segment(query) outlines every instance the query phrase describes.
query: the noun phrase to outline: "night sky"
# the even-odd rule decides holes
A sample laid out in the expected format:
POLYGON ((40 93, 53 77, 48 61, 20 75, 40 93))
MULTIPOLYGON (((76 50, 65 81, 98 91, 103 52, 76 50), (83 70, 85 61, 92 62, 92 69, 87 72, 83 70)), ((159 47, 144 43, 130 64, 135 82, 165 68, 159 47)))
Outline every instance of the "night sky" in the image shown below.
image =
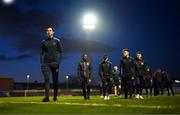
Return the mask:
POLYGON ((121 57, 121 50, 124 48, 128 48, 133 58, 135 57, 135 52, 140 50, 143 54, 143 57, 146 63, 147 63, 155 70, 160 67, 168 71, 172 75, 179 76, 180 74, 180 2, 173 0, 16 0, 11 4, 6 4, 1 0, 0 5, 0 77, 11 77, 15 78, 15 81, 26 81, 26 75, 30 73, 30 80, 33 81, 37 80, 42 81, 44 80, 40 69, 39 54, 41 41, 47 38, 45 28, 49 25, 55 26, 56 31, 55 36, 59 38, 62 42, 64 51, 63 58, 60 68, 59 80, 64 80, 66 75, 76 75, 77 65, 85 49, 87 49, 91 60, 93 64, 94 76, 96 81, 98 77, 98 66, 102 59, 103 54, 108 54, 113 65, 118 65, 121 57), (83 16, 87 13, 93 13, 97 18, 96 28, 90 32, 88 38, 84 29, 83 28, 83 16))

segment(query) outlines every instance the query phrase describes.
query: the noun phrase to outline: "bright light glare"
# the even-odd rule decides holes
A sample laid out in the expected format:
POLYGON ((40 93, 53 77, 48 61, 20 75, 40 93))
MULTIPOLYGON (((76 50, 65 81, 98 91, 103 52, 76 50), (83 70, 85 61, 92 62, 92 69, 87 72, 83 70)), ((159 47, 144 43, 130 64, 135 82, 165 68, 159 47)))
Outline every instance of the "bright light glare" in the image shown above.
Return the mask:
POLYGON ((83 22, 84 20, 83 25, 84 29, 91 30, 95 28, 96 20, 96 19, 95 15, 89 14, 84 16, 84 18, 83 22))
POLYGON ((70 76, 66 76, 66 79, 70 78, 68 77, 70 76))
POLYGON ((27 79, 31 78, 30 77, 30 75, 27 75, 27 79))
POLYGON ((4 4, 8 5, 13 3, 15 0, 2 0, 4 4))

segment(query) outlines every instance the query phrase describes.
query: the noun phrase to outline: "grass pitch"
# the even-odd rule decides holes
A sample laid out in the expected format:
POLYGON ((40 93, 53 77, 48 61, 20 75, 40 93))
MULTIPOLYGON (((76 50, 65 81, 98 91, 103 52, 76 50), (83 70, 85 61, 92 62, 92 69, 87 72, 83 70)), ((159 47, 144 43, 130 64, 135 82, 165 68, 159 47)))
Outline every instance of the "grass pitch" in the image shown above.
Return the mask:
POLYGON ((99 97, 100 96, 91 96, 90 100, 83 100, 83 96, 59 96, 57 102, 53 102, 51 96, 50 101, 52 102, 45 103, 40 101, 44 98, 39 96, 37 97, 10 97, 0 98, 0 114, 150 114, 179 114, 180 112, 180 95, 172 96, 168 96, 164 95, 164 96, 149 97, 145 97, 145 99, 143 100, 132 99, 128 99, 113 97, 112 96, 110 100, 104 100, 99 97))

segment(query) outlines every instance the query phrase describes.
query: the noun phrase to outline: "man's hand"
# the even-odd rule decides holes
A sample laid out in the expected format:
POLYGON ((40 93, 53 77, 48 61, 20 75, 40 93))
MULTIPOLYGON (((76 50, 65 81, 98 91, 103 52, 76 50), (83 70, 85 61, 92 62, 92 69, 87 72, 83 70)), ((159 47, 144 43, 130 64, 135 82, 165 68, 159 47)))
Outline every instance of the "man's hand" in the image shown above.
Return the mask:
POLYGON ((57 68, 59 67, 59 64, 56 62, 52 62, 51 65, 52 67, 57 68))
POLYGON ((133 77, 132 75, 131 80, 134 80, 134 76, 133 77))
POLYGON ((112 83, 113 80, 111 76, 110 80, 112 83))
POLYGON ((41 63, 41 70, 46 71, 49 69, 48 65, 43 63, 42 65, 41 63))
POLYGON ((91 79, 89 79, 88 82, 91 83, 91 79))

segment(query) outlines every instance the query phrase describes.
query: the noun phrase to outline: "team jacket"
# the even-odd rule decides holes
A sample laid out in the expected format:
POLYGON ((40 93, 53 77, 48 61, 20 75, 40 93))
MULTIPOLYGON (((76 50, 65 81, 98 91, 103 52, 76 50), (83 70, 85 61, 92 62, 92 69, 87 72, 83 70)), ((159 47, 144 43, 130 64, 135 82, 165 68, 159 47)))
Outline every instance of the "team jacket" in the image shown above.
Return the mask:
POLYGON ((58 64, 61 62, 62 54, 63 50, 62 45, 59 39, 58 39, 54 37, 53 38, 44 40, 41 42, 41 47, 40 58, 40 62, 41 64, 50 63, 54 62, 58 64))

